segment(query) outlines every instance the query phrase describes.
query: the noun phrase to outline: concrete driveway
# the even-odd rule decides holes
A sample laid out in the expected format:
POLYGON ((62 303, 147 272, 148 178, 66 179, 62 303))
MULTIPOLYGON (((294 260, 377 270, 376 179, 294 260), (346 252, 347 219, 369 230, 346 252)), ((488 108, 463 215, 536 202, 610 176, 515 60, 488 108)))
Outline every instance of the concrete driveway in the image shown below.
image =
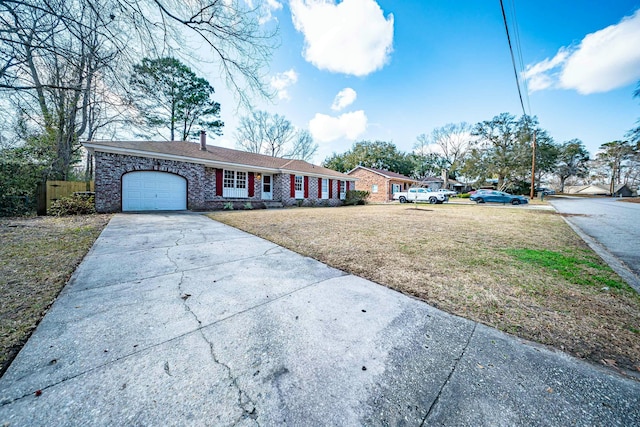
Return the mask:
POLYGON ((261 426, 452 425, 462 426, 567 425, 636 426, 640 420, 640 383, 560 353, 514 338, 474 322, 446 314, 419 301, 296 254, 274 244, 195 214, 116 214, 39 326, 0 382, 0 426, 68 425, 261 426))
POLYGON ((549 201, 557 211, 565 215, 567 221, 599 255, 607 261, 612 268, 640 293, 640 204, 623 202, 619 199, 607 197, 591 198, 561 196, 549 198, 549 201))

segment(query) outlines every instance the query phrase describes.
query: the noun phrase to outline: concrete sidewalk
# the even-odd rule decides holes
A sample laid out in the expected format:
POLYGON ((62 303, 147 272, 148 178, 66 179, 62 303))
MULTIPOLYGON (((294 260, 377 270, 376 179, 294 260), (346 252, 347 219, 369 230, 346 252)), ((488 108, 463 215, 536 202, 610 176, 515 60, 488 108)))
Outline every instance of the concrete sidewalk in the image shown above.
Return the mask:
POLYGON ((194 214, 118 214, 112 219, 40 325, 0 381, 0 426, 49 425, 173 425, 177 426, 286 425, 410 425, 503 426, 526 425, 586 425, 627 426, 640 424, 640 383, 459 317, 452 316, 406 296, 299 255, 264 240, 194 214))

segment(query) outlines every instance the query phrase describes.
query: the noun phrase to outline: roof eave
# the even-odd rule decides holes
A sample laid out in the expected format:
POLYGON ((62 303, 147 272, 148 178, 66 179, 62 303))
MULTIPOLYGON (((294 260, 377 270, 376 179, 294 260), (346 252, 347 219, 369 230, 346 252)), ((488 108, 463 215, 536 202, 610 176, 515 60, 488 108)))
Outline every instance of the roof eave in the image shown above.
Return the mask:
POLYGON ((351 181, 356 179, 345 175, 342 176, 319 173, 312 173, 304 171, 279 168, 274 168, 238 163, 219 161, 179 155, 138 150, 126 148, 114 147, 86 142, 82 144, 86 148, 93 154, 96 150, 102 152, 114 154, 119 154, 134 155, 140 157, 178 161, 203 165, 218 168, 232 168, 236 170, 269 173, 303 174, 314 177, 336 179, 340 178, 351 181))
POLYGON ((347 181, 356 181, 358 178, 351 177, 345 174, 340 175, 342 176, 310 172, 297 170, 283 169, 278 169, 279 172, 285 174, 303 174, 307 176, 320 178, 335 179, 339 179, 347 181))
POLYGON ((390 176, 376 170, 374 170, 370 168, 359 165, 346 173, 349 174, 359 168, 360 168, 379 175, 389 179, 394 179, 412 182, 417 182, 417 180, 407 177, 396 177, 390 176))

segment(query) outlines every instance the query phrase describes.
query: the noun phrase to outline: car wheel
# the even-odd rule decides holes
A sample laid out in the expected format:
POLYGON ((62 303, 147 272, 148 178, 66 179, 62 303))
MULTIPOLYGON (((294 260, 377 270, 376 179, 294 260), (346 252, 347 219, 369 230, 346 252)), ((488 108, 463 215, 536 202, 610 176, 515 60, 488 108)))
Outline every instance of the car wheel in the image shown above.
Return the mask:
POLYGON ((477 198, 476 201, 478 203, 485 203, 485 202, 483 198, 477 198))
POLYGON ((401 203, 406 203, 407 200, 406 199, 404 196, 403 196, 399 197, 400 204, 401 203))
POLYGON ((511 202, 512 205, 519 205, 520 203, 521 202, 517 199, 513 199, 511 202))
POLYGON ((429 203, 431 204, 435 204, 439 201, 438 200, 435 196, 431 196, 429 199, 429 203))

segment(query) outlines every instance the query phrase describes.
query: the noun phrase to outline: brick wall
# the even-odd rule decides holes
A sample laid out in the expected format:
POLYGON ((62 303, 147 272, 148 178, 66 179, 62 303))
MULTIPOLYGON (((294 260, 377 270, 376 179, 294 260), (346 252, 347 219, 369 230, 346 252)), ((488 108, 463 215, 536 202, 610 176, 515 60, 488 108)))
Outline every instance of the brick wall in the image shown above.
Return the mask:
MULTIPOLYGON (((332 197, 329 199, 324 199, 318 198, 319 184, 317 177, 307 177, 308 181, 308 197, 302 200, 301 206, 341 206, 343 201, 339 199, 338 186, 338 180, 332 179, 332 197)), ((278 174, 274 176, 274 200, 280 200, 284 206, 291 206, 298 205, 298 200, 290 196, 291 177, 290 174, 278 174)))
POLYGON ((368 191, 370 194, 367 200, 370 202, 386 202, 390 200, 388 196, 389 191, 388 179, 378 174, 362 169, 358 169, 349 174, 352 176, 360 179, 356 182, 355 189, 361 191, 368 191), (378 185, 378 190, 376 194, 372 190, 372 185, 378 185))
POLYGON ((139 171, 155 171, 172 173, 187 179, 187 209, 197 210, 205 208, 205 188, 209 186, 204 166, 195 164, 173 161, 99 152, 95 152, 95 191, 96 211, 101 212, 119 212, 122 208, 122 176, 128 172, 139 171))

